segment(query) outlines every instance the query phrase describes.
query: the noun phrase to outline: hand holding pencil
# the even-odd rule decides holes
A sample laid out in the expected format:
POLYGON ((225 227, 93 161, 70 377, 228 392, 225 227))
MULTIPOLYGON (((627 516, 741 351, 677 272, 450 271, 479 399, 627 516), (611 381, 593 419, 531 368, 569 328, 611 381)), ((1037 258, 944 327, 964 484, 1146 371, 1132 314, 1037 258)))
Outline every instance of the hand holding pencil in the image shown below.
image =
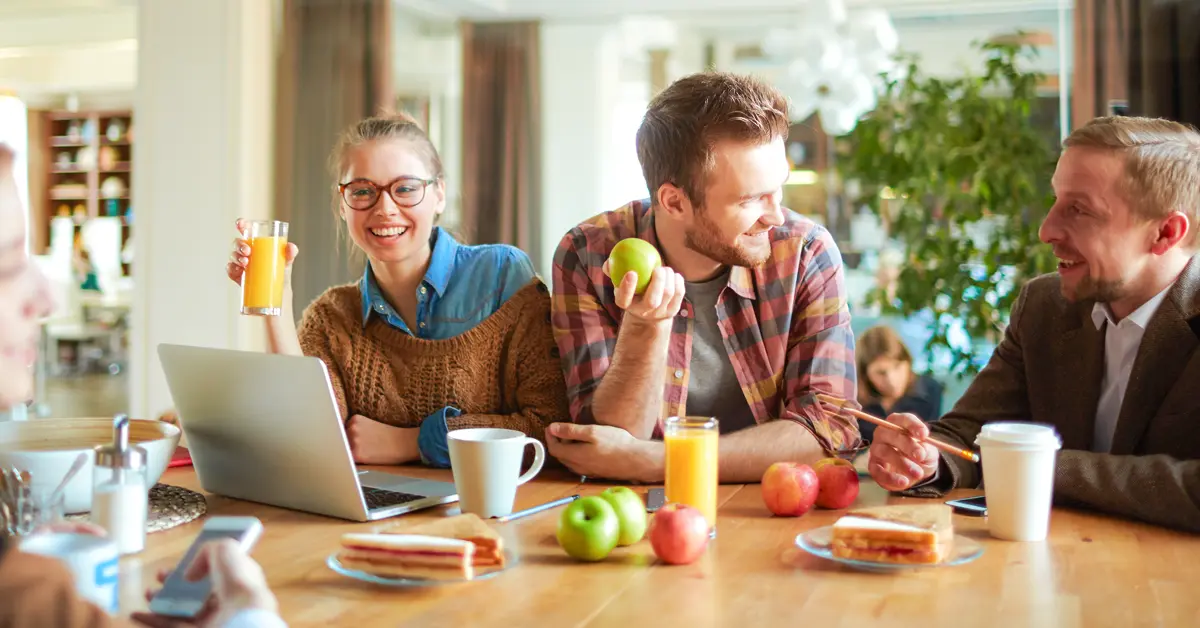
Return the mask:
POLYGON ((879 485, 890 491, 902 491, 931 477, 937 472, 940 457, 938 449, 978 462, 978 454, 931 438, 926 424, 913 414, 892 414, 886 421, 845 407, 842 400, 824 395, 817 395, 825 411, 835 414, 842 413, 871 422, 884 429, 877 429, 869 451, 868 471, 879 485))

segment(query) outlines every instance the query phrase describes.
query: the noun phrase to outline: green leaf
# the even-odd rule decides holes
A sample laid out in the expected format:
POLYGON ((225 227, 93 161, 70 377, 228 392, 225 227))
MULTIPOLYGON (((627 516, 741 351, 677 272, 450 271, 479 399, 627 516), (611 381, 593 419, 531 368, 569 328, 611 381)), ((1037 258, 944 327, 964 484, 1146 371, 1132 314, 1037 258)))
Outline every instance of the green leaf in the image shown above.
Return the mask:
POLYGON ((871 290, 867 299, 887 312, 908 316, 927 309, 936 312, 925 354, 943 353, 949 356, 954 373, 973 374, 991 346, 997 341, 1017 293, 1027 280, 1056 268, 1051 250, 1038 240, 1037 230, 1053 199, 1048 186, 1058 154, 1057 140, 1035 126, 1032 116, 1041 74, 1026 69, 1039 52, 1033 47, 1006 43, 978 43, 974 46, 984 60, 982 72, 939 78, 923 74, 918 56, 901 54, 896 60, 908 69, 903 78, 888 80, 877 108, 838 144, 838 169, 842 180, 857 179, 863 196, 851 202, 891 216, 891 235, 905 246, 907 263, 901 270, 895 299, 887 302, 882 290, 871 290), (953 321, 958 321, 971 339, 968 347, 951 346, 949 335, 953 321), (966 236, 989 224, 990 236, 979 243, 966 236), (891 188, 901 198, 881 203, 880 190, 891 188))

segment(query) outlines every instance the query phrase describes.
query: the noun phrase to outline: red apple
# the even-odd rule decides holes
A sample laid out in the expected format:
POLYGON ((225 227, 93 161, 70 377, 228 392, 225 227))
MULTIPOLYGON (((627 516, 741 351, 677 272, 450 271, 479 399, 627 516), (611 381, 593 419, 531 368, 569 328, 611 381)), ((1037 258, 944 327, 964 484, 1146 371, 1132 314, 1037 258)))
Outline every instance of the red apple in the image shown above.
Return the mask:
POLYGON ((652 517, 647 535, 655 555, 666 563, 680 565, 692 563, 704 553, 709 541, 710 526, 701 512, 693 507, 676 503, 671 503, 659 509, 652 517))
POLYGON ((769 510, 775 515, 796 517, 804 515, 813 507, 819 492, 819 481, 816 473, 809 465, 792 462, 779 462, 771 465, 762 478, 762 493, 764 501, 769 510))
POLYGON ((859 494, 859 479, 857 470, 852 463, 840 458, 826 458, 816 462, 813 467, 819 482, 819 491, 816 501, 817 506, 828 509, 843 509, 853 504, 859 494))

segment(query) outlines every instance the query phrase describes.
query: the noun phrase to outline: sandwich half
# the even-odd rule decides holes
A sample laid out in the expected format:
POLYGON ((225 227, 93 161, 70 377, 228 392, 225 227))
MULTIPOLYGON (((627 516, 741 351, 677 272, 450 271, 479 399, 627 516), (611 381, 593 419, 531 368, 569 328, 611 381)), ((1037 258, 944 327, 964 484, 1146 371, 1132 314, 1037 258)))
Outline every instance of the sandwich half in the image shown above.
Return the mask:
POLYGON ((941 504, 904 504, 851 510, 834 523, 832 537, 832 552, 835 557, 856 560, 904 564, 934 564, 944 561, 951 551, 954 538, 951 507, 941 504))
POLYGON ((466 513, 456 516, 436 519, 411 526, 396 526, 383 531, 387 534, 415 534, 470 541, 474 546, 473 566, 481 568, 490 567, 503 567, 505 563, 503 538, 476 514, 466 513))
POLYGON ((338 560, 345 568, 361 571, 382 577, 397 577, 442 580, 470 580, 475 576, 472 564, 475 546, 468 541, 423 535, 346 533, 342 535, 338 560))

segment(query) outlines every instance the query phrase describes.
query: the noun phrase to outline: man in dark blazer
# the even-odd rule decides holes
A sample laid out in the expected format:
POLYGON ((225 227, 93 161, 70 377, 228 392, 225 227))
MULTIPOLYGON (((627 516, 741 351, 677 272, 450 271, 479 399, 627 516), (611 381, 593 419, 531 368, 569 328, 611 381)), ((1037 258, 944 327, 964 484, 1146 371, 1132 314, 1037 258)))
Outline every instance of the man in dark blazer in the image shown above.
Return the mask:
MULTIPOLYGON (((1040 235, 1060 260, 1058 272, 1029 281, 1014 304, 1004 337, 988 363, 950 413, 928 427, 912 415, 896 414, 889 418, 921 439, 928 434, 970 449, 982 425, 993 421, 1030 421, 1054 425, 1062 438, 1054 479, 1055 502, 1200 533, 1200 309, 1200 257, 1195 257, 1200 231, 1200 135, 1194 129, 1163 120, 1115 117, 1094 120, 1068 137, 1053 180, 1057 200, 1041 226, 1040 235)), ((984 480, 981 467, 895 431, 879 430, 871 447, 868 468, 873 478, 886 489, 934 498, 956 487, 979 487, 984 480)))

